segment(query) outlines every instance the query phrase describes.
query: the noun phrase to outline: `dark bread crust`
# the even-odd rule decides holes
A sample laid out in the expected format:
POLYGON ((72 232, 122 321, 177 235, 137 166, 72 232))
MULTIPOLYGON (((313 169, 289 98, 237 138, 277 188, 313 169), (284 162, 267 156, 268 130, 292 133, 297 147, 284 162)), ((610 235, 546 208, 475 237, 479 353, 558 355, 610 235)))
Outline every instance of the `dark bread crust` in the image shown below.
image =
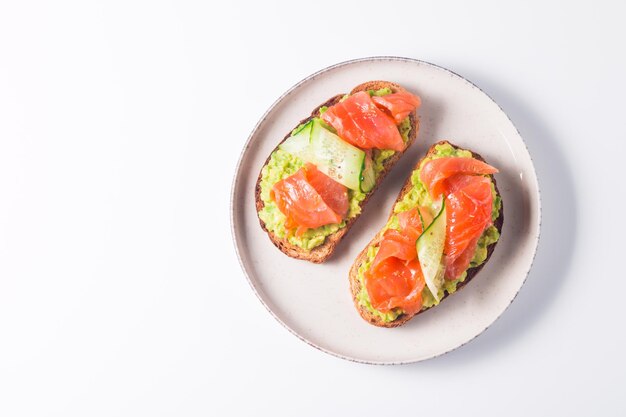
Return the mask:
MULTIPOLYGON (((358 269, 363 262, 367 259, 367 252, 370 246, 377 245, 380 241, 381 237, 378 233, 357 257, 349 272, 350 283, 350 287, 354 304, 361 317, 366 321, 376 326, 389 328, 401 326, 416 315, 429 309, 424 309, 412 315, 408 314, 402 314, 395 321, 387 323, 383 321, 364 307, 360 306, 357 297, 361 290, 361 284, 358 278, 358 269)), ((431 147, 426 155, 418 161, 399 194, 399 195, 392 207, 389 218, 394 215, 393 208, 412 188, 411 178, 412 172, 419 167, 423 159, 428 157, 435 153, 435 145, 444 144, 449 144, 455 148, 464 150, 463 149, 447 141, 440 141, 431 147)), ((457 291, 467 285, 489 260, 498 242, 487 247, 487 258, 481 265, 467 270, 467 275, 465 280, 457 285, 457 291)), ((500 234, 501 233, 504 219, 504 205, 502 204, 499 215, 494 224, 500 234)), ((494 185, 496 193, 500 195, 495 178, 491 175, 491 179, 494 185)), ((474 158, 485 162, 483 158, 477 153, 471 151, 474 158)), ((451 295, 446 291, 441 301, 451 295)))
MULTIPOLYGON (((305 260, 315 263, 322 263, 332 255, 336 246, 360 216, 360 214, 348 220, 345 227, 326 237, 324 243, 308 251, 289 243, 287 239, 278 237, 267 229, 263 221, 259 218, 261 226, 275 246, 284 253, 293 258, 305 260)), ((396 153, 384 162, 383 169, 377 179, 374 187, 360 204, 361 208, 365 206, 387 174, 404 153, 415 141, 419 128, 419 121, 414 111, 409 115, 411 126, 409 137, 405 151, 396 153)), ((369 81, 355 87, 350 93, 351 95, 360 91, 374 90, 389 88, 394 92, 407 91, 397 84, 385 81, 369 81)), ((344 94, 338 94, 315 108, 309 117, 299 122, 298 126, 307 122, 318 115, 319 109, 324 106, 330 107, 340 101, 344 94)), ((261 182, 262 174, 260 171, 255 188, 255 195, 257 214, 263 209, 264 204, 261 198, 261 182)), ((277 146, 272 153, 277 149, 279 145, 291 136, 291 130, 277 146)), ((267 165, 272 157, 270 153, 263 166, 267 165)))

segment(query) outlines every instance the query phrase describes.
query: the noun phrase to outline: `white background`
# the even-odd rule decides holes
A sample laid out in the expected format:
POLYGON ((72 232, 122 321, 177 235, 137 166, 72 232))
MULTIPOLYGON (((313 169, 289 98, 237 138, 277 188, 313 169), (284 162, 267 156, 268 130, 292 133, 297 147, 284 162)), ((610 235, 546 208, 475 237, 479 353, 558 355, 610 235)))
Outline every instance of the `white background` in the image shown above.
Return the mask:
POLYGON ((602 2, 580 3, 369 2, 226 2, 218 7, 207 2, 147 1, 0 2, 0 416, 400 415, 624 415, 626 282, 623 270, 625 117, 626 73, 624 10, 602 2), (254 296, 239 267, 230 237, 229 194, 237 158, 254 124, 278 96, 308 74, 343 60, 374 55, 399 55, 426 60, 454 70, 477 84, 503 107, 526 140, 535 161, 543 196, 543 228, 539 252, 527 283, 507 312, 478 339, 444 357, 408 366, 387 367, 356 364, 328 356, 299 341, 273 319, 254 296))

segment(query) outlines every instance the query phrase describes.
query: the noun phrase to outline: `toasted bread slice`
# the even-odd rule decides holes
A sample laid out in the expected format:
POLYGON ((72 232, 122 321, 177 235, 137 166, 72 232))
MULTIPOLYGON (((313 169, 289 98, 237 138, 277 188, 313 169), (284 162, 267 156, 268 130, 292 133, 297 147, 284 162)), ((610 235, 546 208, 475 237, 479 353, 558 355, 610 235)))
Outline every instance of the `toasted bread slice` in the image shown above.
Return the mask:
MULTIPOLYGON (((349 272, 350 287, 354 303, 357 310, 364 320, 374 325, 381 327, 397 327, 403 325, 414 316, 428 310, 424 309, 414 314, 402 314, 395 320, 391 322, 385 322, 377 316, 373 314, 366 308, 359 304, 357 297, 361 290, 362 286, 358 278, 358 270, 361 264, 366 261, 369 247, 377 245, 381 241, 381 236, 379 232, 357 257, 349 272)), ((469 283, 473 278, 489 260, 497 243, 496 242, 488 246, 487 251, 487 258, 481 265, 468 269, 466 279, 457 285, 457 291, 469 283)), ((463 150, 463 149, 447 141, 440 141, 431 147, 428 152, 415 166, 414 170, 419 167, 423 159, 429 157, 435 153, 435 146, 442 144, 449 144, 455 148, 463 150)), ((398 197, 396 203, 400 201, 413 187, 410 174, 398 197)), ((497 229, 501 234, 504 218, 503 203, 499 212, 499 216, 493 224, 497 229)), ((491 174, 491 179, 494 185, 496 193, 500 195, 495 179, 491 174)), ((472 151, 473 158, 483 161, 485 160, 478 154, 472 151)), ((451 295, 446 291, 442 300, 451 295)), ((393 204, 389 218, 394 215, 393 204)))
MULTIPOLYGON (((310 250, 306 250, 290 243, 286 238, 280 238, 266 228, 263 220, 259 219, 261 226, 267 233, 274 245, 284 253, 293 258, 306 260, 315 263, 322 263, 331 256, 339 242, 346 234, 360 215, 358 215, 346 221, 346 226, 326 237, 324 243, 310 250)), ((367 195, 360 205, 363 208, 387 174, 404 153, 415 141, 419 128, 419 121, 415 112, 409 114, 411 128, 405 151, 397 152, 386 160, 382 171, 377 178, 375 186, 367 195)), ((389 88, 394 92, 407 91, 397 84, 385 81, 369 81, 355 87, 349 94, 354 94, 361 91, 374 90, 389 88)), ((319 109, 324 106, 330 107, 340 101, 344 94, 338 94, 315 108, 310 116, 300 122, 297 126, 307 122, 318 115, 319 109)), ((263 209, 264 203, 261 197, 261 185, 262 174, 259 173, 255 190, 256 208, 258 213, 263 209)), ((290 131, 272 152, 276 150, 281 143, 291 136, 290 131)), ((271 153, 264 165, 268 164, 271 158, 271 153)))

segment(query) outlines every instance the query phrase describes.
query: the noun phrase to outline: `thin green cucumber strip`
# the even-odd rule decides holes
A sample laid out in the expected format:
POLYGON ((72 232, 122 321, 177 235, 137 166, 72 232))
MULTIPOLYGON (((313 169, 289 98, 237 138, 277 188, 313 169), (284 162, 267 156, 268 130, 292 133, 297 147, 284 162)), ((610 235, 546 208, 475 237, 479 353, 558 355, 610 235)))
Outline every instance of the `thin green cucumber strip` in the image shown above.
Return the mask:
POLYGON ((370 155, 366 154, 363 165, 360 177, 360 187, 362 192, 366 193, 372 190, 376 183, 376 173, 374 169, 374 165, 372 159, 370 155))
POLYGON ((439 212, 432 222, 423 232, 417 240, 416 246, 418 257, 422 270, 426 284, 438 304, 439 300, 439 290, 443 285, 443 268, 442 261, 445 242, 446 226, 446 215, 445 200, 444 198, 439 212))
POLYGON ((313 122, 309 120, 309 122, 297 129, 292 135, 279 145, 279 149, 280 149, 304 160, 310 159, 309 155, 311 133, 313 122))

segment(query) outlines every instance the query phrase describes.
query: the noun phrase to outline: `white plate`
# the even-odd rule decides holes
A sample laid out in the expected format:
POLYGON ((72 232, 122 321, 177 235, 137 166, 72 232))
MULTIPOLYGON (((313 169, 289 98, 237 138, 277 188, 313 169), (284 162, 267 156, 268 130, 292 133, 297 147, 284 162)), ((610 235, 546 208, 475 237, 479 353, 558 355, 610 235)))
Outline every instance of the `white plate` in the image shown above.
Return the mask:
POLYGON ((426 62, 396 57, 374 57, 344 62, 317 72, 297 84, 276 101, 261 119, 251 134, 241 155, 233 185, 231 207, 232 231, 241 265, 254 291, 273 316, 296 336, 318 349, 345 359, 368 363, 391 364, 414 362, 434 357, 457 348, 480 334, 499 317, 510 304, 523 284, 533 261, 540 233, 540 195, 534 167, 524 142, 508 117, 494 101, 473 84, 450 71, 426 62), (407 152, 366 207, 364 212, 327 262, 319 265, 287 257, 275 247, 260 227, 255 208, 254 189, 261 167, 278 142, 318 105, 336 94, 350 91, 354 86, 369 80, 386 80, 398 83, 422 98, 422 106, 418 111, 421 125, 416 144, 407 152), (349 289, 348 271, 356 256, 385 223, 393 202, 415 163, 433 143, 445 138, 460 146, 477 152, 501 171, 496 177, 504 205, 504 226, 501 239, 487 265, 466 287, 437 306, 396 329, 377 328, 363 321, 353 305, 349 289))

